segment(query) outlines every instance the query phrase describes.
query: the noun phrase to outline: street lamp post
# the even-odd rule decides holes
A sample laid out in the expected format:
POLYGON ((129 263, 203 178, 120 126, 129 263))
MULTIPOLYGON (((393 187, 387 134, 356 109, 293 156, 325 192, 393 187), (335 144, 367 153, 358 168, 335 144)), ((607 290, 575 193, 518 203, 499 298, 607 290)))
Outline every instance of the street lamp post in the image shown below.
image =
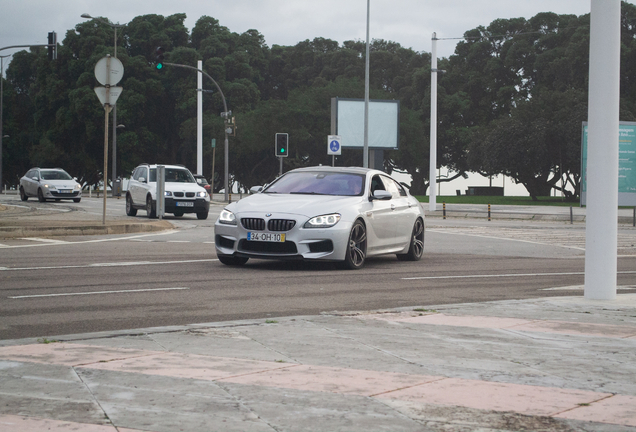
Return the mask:
POLYGON ((4 185, 3 178, 3 143, 3 90, 3 59, 10 56, 0 56, 0 193, 4 185))
MULTIPOLYGON (((112 163, 111 176, 113 187, 113 194, 117 193, 114 188, 117 177, 117 107, 115 104, 112 109, 112 115, 113 119, 112 126, 112 163)), ((80 16, 86 19, 95 19, 106 24, 114 29, 114 58, 117 58, 117 29, 120 28, 125 27, 125 24, 115 24, 106 19, 98 17, 92 17, 89 13, 85 13, 80 16)), ((104 187, 106 187, 105 183, 104 187)))
MULTIPOLYGON (((225 170, 224 177, 225 197, 224 195, 225 202, 229 202, 229 154, 228 133, 230 133, 228 122, 231 118, 231 111, 228 111, 226 100, 220 87, 216 81, 208 74, 199 68, 187 65, 164 62, 163 64, 177 67, 195 70, 204 75, 212 81, 216 87, 222 99, 225 111, 220 114, 224 119, 224 154, 225 158, 224 163, 224 168, 225 170)), ((211 180, 214 184, 214 179, 211 180)))

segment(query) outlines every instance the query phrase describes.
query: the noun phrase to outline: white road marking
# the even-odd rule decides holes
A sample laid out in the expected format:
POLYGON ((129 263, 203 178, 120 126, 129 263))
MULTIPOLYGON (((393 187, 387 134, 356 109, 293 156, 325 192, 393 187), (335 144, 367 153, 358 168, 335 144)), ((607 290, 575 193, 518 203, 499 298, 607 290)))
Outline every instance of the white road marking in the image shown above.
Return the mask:
MULTIPOLYGON (((500 229, 497 234, 486 232, 489 230, 478 227, 467 227, 469 228, 455 230, 447 229, 430 229, 427 231, 445 234, 463 235, 475 237, 502 240, 517 241, 532 244, 543 245, 548 244, 554 246, 578 250, 585 251, 583 236, 583 246, 579 246, 563 244, 563 241, 559 242, 554 242, 554 235, 547 235, 538 241, 528 240, 509 235, 513 230, 515 234, 522 233, 535 233, 535 231, 506 229, 500 229)), ((568 234, 565 238, 569 238, 572 234, 568 234)))
MULTIPOLYGON (((584 275, 584 272, 559 272, 555 273, 541 273, 519 274, 498 274, 476 275, 460 275, 438 276, 409 277, 399 278, 402 280, 424 280, 447 279, 457 279, 480 278, 490 278, 513 277, 523 277, 546 276, 554 276, 577 275, 584 275)), ((635 274, 636 271, 622 271, 617 274, 635 274)))
POLYGON ((23 296, 9 296, 8 299, 16 299, 35 298, 46 297, 69 296, 87 295, 106 294, 128 293, 143 292, 165 291, 174 290, 190 290, 186 287, 172 287, 170 288, 141 289, 129 290, 103 291, 91 292, 62 293, 54 294, 27 295, 23 296))
MULTIPOLYGON (((540 290, 543 290, 548 291, 569 290, 584 290, 584 285, 577 285, 573 286, 566 286, 562 287, 546 288, 540 290)), ((617 290, 635 290, 636 286, 617 286, 617 290)))
POLYGON ((51 246, 84 244, 128 240, 134 240, 146 237, 155 236, 160 236, 169 235, 180 232, 180 230, 167 230, 169 231, 155 232, 142 234, 130 236, 102 239, 86 240, 82 241, 59 243, 45 243, 31 244, 19 245, 5 246, 2 248, 17 248, 34 247, 51 246))
POLYGON ((164 261, 153 262, 155 261, 127 262, 99 263, 80 265, 45 266, 39 267, 21 267, 17 268, 4 267, 0 267, 0 271, 18 271, 41 270, 63 269, 74 268, 85 268, 130 266, 153 265, 178 264, 185 263, 210 262, 218 261, 218 259, 201 259, 197 260, 164 261))
POLYGON ((35 241, 39 242, 48 243, 69 243, 66 241, 58 240, 54 239, 40 238, 20 238, 23 240, 35 241))

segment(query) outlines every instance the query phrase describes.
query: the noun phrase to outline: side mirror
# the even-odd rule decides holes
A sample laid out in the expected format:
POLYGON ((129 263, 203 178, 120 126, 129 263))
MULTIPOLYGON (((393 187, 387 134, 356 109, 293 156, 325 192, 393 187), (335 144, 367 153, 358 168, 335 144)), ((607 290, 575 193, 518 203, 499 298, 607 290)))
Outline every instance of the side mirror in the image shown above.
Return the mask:
POLYGON ((391 200, 393 195, 389 192, 385 190, 376 190, 373 194, 371 198, 371 200, 391 200))
POLYGON ((39 181, 38 177, 32 177, 32 180, 37 181, 39 181))
POLYGON ((147 180, 143 177, 141 177, 137 180, 140 182, 145 183, 146 181, 147 180))
POLYGON ((263 186, 254 186, 249 189, 250 194, 255 194, 261 192, 263 188, 263 186))

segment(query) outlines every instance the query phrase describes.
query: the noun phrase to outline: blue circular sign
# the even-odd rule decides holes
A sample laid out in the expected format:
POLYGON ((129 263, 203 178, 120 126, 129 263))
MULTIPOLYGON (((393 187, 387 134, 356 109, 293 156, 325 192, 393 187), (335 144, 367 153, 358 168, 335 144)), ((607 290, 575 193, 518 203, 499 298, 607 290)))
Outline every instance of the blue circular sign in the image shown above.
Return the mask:
POLYGON ((336 140, 332 140, 330 143, 330 150, 333 152, 338 152, 340 147, 340 143, 336 140))

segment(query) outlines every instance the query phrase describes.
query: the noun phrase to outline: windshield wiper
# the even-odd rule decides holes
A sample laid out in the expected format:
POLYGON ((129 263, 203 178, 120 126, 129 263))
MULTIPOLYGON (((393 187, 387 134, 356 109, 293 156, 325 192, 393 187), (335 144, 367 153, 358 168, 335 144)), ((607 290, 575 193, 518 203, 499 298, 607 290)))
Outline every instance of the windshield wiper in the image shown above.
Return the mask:
POLYGON ((293 191, 288 193, 293 194, 299 194, 316 195, 327 195, 329 194, 314 192, 305 192, 293 191))

